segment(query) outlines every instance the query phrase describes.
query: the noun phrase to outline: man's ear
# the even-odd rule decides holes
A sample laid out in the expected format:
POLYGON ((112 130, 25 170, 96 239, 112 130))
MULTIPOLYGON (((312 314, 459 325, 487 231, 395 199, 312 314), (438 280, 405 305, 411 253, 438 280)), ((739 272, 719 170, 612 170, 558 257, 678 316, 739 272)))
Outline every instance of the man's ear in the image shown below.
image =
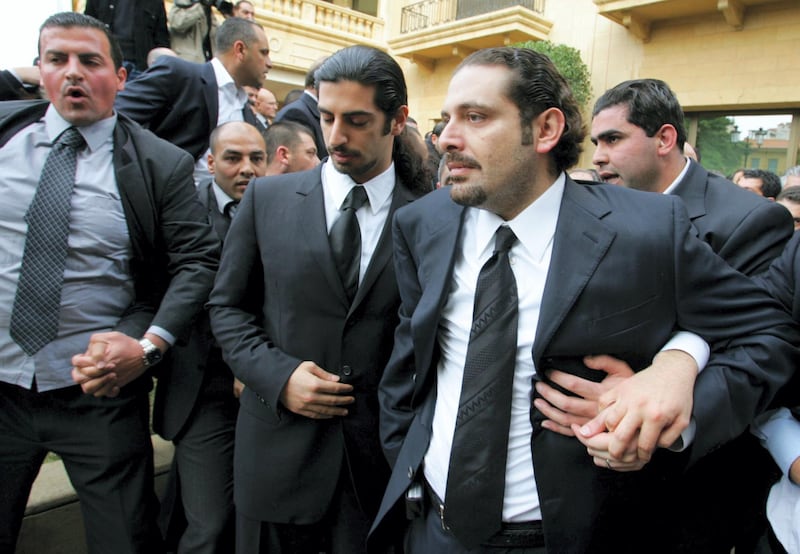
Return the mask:
POLYGON ((290 161, 290 152, 289 148, 283 145, 279 145, 276 150, 276 158, 281 165, 288 165, 290 161))
POLYGON ((559 142, 565 128, 565 117, 563 113, 560 109, 553 107, 545 110, 536 117, 532 123, 536 152, 543 154, 550 152, 559 142))
POLYGON ((214 165, 215 159, 214 161, 214 156, 210 151, 207 156, 207 165, 209 173, 213 176, 214 174, 214 165))
POLYGON ((408 117, 408 106, 404 105, 400 106, 392 119, 392 123, 390 131, 392 135, 396 136, 401 134, 406 125, 408 117))
POLYGON ((656 133, 655 137, 658 139, 657 150, 660 155, 665 155, 670 152, 676 147, 677 141, 677 130, 670 124, 664 124, 656 133))

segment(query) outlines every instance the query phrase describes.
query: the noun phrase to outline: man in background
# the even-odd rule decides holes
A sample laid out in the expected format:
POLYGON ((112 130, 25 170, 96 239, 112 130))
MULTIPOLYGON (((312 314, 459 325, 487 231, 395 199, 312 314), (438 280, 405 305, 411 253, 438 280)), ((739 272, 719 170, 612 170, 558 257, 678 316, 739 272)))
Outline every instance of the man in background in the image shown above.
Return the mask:
POLYGON ((275 175, 303 171, 314 168, 320 163, 312 135, 308 128, 297 123, 289 121, 285 121, 270 126, 266 133, 267 166, 266 175, 275 175))
POLYGON ((318 92, 315 86, 315 72, 326 59, 322 58, 314 63, 309 69, 305 78, 305 88, 297 100, 286 104, 277 112, 274 122, 278 122, 286 120, 296 122, 306 126, 313 133, 318 155, 322 160, 327 154, 325 141, 320 124, 320 115, 317 98, 318 92))
MULTIPOLYGON (((234 393, 234 379, 211 332, 207 311, 196 318, 189 341, 174 348, 171 365, 159 372, 153 414, 153 429, 175 445, 171 479, 175 488, 172 501, 181 505, 172 507, 162 520, 162 526, 168 528, 168 536, 179 534, 177 552, 226 554, 233 550, 235 523, 233 497, 233 457, 235 424, 238 411, 238 400, 234 393), (180 525, 171 519, 183 512, 187 526, 176 531, 171 525, 180 525)), ((219 239, 224 242, 229 227, 245 190, 252 179, 263 176, 266 169, 266 156, 264 140, 260 132, 250 124, 238 121, 221 124, 211 133, 208 163, 211 178, 199 184, 198 197, 219 239)))
POLYGON ((147 55, 155 47, 170 47, 170 37, 167 28, 164 2, 160 0, 87 0, 84 13, 98 19, 107 25, 121 47, 123 55, 123 64, 128 74, 128 81, 135 79, 147 68, 147 55))
POLYGON ((775 200, 780 193, 782 188, 780 177, 774 173, 770 171, 758 169, 747 169, 743 171, 742 176, 737 184, 740 187, 768 199, 775 200))
POLYGON ((220 26, 217 36, 218 56, 203 65, 167 56, 160 58, 137 81, 130 83, 118 97, 116 104, 117 109, 160 137, 186 150, 195 160, 195 181, 199 182, 208 178, 207 159, 210 132, 217 126, 228 121, 246 121, 254 123, 255 117, 248 105, 244 86, 260 87, 265 74, 272 68, 267 37, 261 25, 239 18, 229 18, 220 26))

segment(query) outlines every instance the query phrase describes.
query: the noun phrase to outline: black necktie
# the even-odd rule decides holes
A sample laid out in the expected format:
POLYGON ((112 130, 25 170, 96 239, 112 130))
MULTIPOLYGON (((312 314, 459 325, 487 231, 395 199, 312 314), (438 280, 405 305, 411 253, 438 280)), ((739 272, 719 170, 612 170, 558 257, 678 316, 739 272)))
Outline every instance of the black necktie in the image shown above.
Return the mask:
POLYGON ((228 217, 229 221, 233 219, 238 209, 239 201, 230 201, 225 205, 224 210, 224 214, 228 217))
POLYGON ((510 227, 502 226, 497 230, 494 254, 481 269, 477 282, 472 325, 464 370, 460 400, 449 465, 446 493, 444 519, 451 531, 466 548, 474 548, 501 529, 513 379, 516 359, 518 324, 518 299, 516 283, 509 261, 508 251, 517 239, 510 227))
POLYGON ((369 201, 364 186, 354 186, 346 197, 340 209, 342 213, 332 227, 329 235, 329 239, 335 263, 348 298, 351 302, 358 287, 358 281, 360 268, 361 248, 361 238, 359 225, 356 215, 356 211, 369 201))
POLYGON ((19 279, 10 324, 10 335, 26 354, 33 355, 57 336, 64 271, 68 248, 70 202, 75 180, 77 150, 85 146, 85 141, 75 127, 69 127, 56 140, 43 168, 36 193, 25 217, 28 227, 19 279))

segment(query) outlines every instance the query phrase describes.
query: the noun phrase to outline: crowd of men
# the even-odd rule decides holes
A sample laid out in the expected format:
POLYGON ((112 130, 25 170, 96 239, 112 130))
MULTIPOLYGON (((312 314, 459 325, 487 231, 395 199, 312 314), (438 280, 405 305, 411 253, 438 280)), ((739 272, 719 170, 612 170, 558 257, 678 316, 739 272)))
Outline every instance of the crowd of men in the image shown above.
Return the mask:
POLYGON ((800 397, 795 369, 800 359, 799 240, 793 233, 790 185, 746 170, 739 187, 689 157, 682 108, 667 84, 654 78, 622 82, 596 100, 590 126, 596 170, 576 180, 566 174, 578 161, 586 133, 580 109, 562 75, 544 54, 511 47, 481 49, 464 59, 452 75, 439 123, 425 139, 410 124, 406 79, 394 58, 372 47, 351 45, 311 66, 302 96, 278 112, 274 95, 260 95, 271 63, 268 38, 248 2, 237 2, 218 27, 207 18, 208 2, 176 3, 172 11, 201 12, 194 41, 208 54, 196 62, 165 55, 146 68, 147 44, 119 27, 131 15, 125 3, 88 2, 87 14, 55 13, 39 32, 39 77, 48 99, 0 103, 0 152, 4 259, 0 297, 0 552, 14 552, 30 488, 48 451, 60 455, 80 500, 89 552, 269 553, 718 552, 798 552, 800 491, 800 397), (167 493, 161 505, 154 494, 149 399, 155 377, 152 428, 176 446, 167 493))

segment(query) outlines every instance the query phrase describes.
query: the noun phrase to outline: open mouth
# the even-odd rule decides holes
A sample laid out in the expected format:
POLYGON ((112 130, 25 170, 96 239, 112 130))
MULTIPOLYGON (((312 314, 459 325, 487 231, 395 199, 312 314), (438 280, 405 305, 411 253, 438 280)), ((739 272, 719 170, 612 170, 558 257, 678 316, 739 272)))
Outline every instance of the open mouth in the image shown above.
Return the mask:
POLYGON ((66 90, 65 95, 70 98, 78 99, 87 97, 88 96, 82 88, 76 87, 68 87, 66 90))

